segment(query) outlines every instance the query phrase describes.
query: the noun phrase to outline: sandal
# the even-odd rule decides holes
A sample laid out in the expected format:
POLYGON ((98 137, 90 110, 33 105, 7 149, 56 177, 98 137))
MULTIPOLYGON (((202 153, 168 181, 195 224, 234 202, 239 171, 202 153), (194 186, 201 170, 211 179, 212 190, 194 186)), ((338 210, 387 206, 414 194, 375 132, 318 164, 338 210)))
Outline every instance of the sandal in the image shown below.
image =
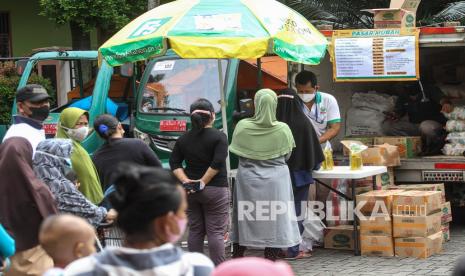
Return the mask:
POLYGON ((294 256, 295 257, 286 256, 282 259, 287 260, 296 260, 309 258, 313 255, 309 252, 299 251, 298 255, 294 256))

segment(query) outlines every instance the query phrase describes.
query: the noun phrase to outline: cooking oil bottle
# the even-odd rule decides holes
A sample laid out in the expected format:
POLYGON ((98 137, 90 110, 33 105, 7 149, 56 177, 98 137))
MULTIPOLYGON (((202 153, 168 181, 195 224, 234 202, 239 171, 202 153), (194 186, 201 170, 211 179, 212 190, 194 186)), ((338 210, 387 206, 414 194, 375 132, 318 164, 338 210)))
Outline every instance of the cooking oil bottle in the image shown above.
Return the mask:
POLYGON ((322 169, 325 170, 333 170, 334 166, 334 165, 332 150, 331 146, 328 140, 326 143, 326 145, 324 151, 323 151, 325 159, 322 164, 322 169))

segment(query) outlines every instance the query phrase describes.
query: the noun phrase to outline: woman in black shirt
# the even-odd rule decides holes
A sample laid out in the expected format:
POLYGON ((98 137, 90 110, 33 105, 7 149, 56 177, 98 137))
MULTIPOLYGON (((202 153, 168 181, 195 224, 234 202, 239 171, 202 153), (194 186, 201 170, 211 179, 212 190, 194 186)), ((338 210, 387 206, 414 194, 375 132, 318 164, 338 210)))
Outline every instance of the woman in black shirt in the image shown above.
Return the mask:
POLYGON ((112 183, 112 176, 117 165, 122 161, 129 162, 139 165, 155 167, 161 167, 161 163, 156 154, 141 140, 132 138, 123 138, 124 130, 119 121, 111 115, 107 114, 104 114, 97 117, 94 122, 94 128, 100 137, 107 142, 95 152, 92 158, 98 173, 104 193, 112 183))
POLYGON ((176 176, 184 185, 188 192, 192 186, 197 192, 189 192, 188 198, 188 206, 189 229, 188 246, 190 252, 203 252, 205 234, 207 236, 210 256, 213 262, 217 265, 225 260, 224 236, 228 224, 229 204, 229 193, 227 181, 226 164, 228 149, 228 142, 225 134, 211 127, 215 120, 215 112, 211 103, 205 99, 199 99, 190 106, 192 128, 178 139, 176 143, 170 158, 170 166, 176 176), (184 160, 187 167, 181 166, 184 160))

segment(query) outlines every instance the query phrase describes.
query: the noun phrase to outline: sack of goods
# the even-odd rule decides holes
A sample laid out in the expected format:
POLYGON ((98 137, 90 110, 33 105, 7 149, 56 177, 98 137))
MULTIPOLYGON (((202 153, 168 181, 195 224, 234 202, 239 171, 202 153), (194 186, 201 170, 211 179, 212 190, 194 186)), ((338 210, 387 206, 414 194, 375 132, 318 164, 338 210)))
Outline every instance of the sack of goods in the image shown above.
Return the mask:
POLYGON ((355 93, 352 97, 352 103, 351 108, 347 111, 346 120, 346 136, 357 135, 383 135, 382 124, 385 119, 383 112, 393 111, 397 97, 375 92, 368 92, 366 93, 355 93))
POLYGON ((465 150, 465 106, 456 106, 451 113, 443 113, 445 117, 449 119, 446 124, 446 131, 450 133, 446 137, 447 144, 443 147, 442 151, 444 155, 453 156, 460 156, 464 154, 465 150))

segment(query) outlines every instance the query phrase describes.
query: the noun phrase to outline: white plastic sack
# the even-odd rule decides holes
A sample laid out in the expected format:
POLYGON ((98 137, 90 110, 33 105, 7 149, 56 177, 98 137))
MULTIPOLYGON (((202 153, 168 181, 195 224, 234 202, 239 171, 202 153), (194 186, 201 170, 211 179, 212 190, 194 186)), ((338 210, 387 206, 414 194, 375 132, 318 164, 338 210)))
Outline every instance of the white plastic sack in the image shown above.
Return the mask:
POLYGON ((302 237, 303 241, 307 241, 306 242, 307 247, 311 241, 310 247, 311 246, 316 243, 323 243, 324 239, 324 230, 326 227, 325 225, 319 217, 315 215, 311 209, 307 208, 307 213, 303 222, 304 232, 303 230, 302 237))
POLYGON ((383 135, 382 125, 385 119, 385 115, 383 113, 376 110, 363 107, 351 107, 348 111, 346 117, 346 136, 371 135, 383 135))
POLYGON ((443 113, 446 118, 450 120, 465 120, 465 106, 455 106, 452 112, 448 113, 443 113))
POLYGON ((465 120, 448 120, 446 124, 446 128, 447 132, 464 132, 465 130, 465 120))
POLYGON ((453 156, 462 156, 465 151, 465 145, 461 144, 447 144, 443 147, 442 151, 444 155, 453 156))
POLYGON ((371 109, 380 112, 379 113, 393 111, 397 97, 371 91, 372 92, 358 93, 354 93, 352 97, 352 107, 371 109))
POLYGON ((446 141, 453 144, 460 144, 465 145, 465 132, 451 132, 453 133, 449 133, 446 138, 446 141))

